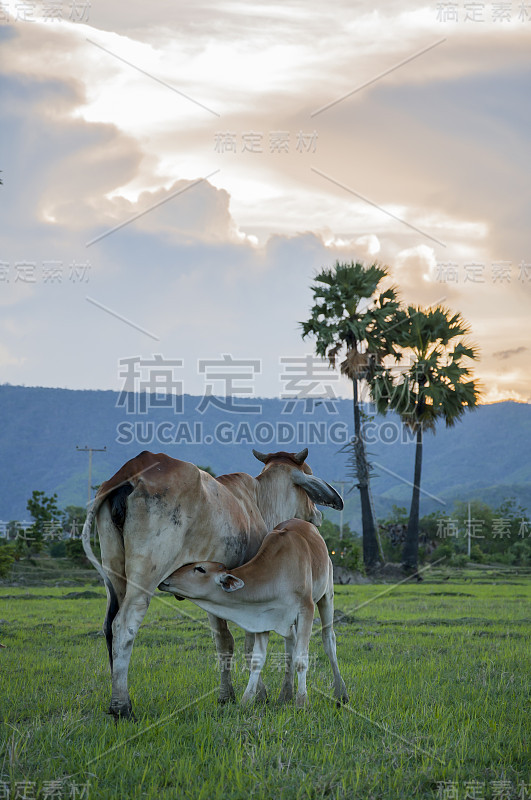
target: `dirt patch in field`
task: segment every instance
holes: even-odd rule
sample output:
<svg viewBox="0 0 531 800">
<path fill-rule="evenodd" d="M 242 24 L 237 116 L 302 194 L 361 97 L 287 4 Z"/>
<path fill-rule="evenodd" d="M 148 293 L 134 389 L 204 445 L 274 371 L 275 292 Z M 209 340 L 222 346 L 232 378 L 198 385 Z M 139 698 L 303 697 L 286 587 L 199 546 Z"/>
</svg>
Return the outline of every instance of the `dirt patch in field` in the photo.
<svg viewBox="0 0 531 800">
<path fill-rule="evenodd" d="M 61 599 L 54 595 L 41 595 L 26 594 L 22 595 L 0 595 L 0 600 L 22 600 L 45 599 Z"/>
<path fill-rule="evenodd" d="M 71 592 L 65 595 L 47 595 L 29 594 L 29 593 L 17 595 L 0 595 L 0 600 L 31 600 L 52 599 L 56 600 L 73 599 L 84 599 L 101 598 L 105 596 L 102 593 L 89 590 L 78 592 Z"/>
<path fill-rule="evenodd" d="M 358 572 L 354 572 L 339 566 L 333 566 L 333 578 L 334 584 L 341 585 L 356 585 L 369 584 L 372 582 L 370 579 Z"/>
</svg>

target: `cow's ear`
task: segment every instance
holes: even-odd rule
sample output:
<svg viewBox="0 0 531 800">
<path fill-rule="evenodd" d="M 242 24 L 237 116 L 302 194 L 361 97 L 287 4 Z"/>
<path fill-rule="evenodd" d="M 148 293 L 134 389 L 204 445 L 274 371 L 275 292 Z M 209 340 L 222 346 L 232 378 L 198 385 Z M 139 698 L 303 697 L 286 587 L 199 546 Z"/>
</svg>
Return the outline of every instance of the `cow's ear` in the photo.
<svg viewBox="0 0 531 800">
<path fill-rule="evenodd" d="M 292 475 L 293 482 L 303 488 L 313 502 L 320 505 L 324 505 L 339 510 L 343 509 L 343 501 L 341 497 L 334 488 L 321 479 L 313 475 L 308 475 L 298 470 L 293 470 Z"/>
<path fill-rule="evenodd" d="M 232 592 L 237 590 L 243 588 L 245 584 L 243 580 L 229 573 L 222 573 L 215 576 L 215 582 L 220 585 L 223 590 L 227 592 Z"/>
</svg>

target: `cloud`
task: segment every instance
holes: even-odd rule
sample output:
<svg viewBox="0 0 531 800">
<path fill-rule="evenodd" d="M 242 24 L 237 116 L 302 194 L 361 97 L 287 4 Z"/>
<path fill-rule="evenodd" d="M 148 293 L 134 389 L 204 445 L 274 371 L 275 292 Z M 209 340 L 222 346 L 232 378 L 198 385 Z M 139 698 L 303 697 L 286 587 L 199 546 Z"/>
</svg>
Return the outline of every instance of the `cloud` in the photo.
<svg viewBox="0 0 531 800">
<path fill-rule="evenodd" d="M 122 197 L 115 197 L 107 203 L 105 219 L 99 221 L 109 226 L 109 235 L 115 235 L 111 232 L 115 226 L 125 223 L 134 224 L 138 229 L 167 235 L 177 241 L 191 241 L 198 238 L 204 241 L 227 241 L 237 237 L 236 227 L 229 211 L 229 195 L 224 189 L 217 189 L 206 180 L 200 178 L 195 181 L 176 181 L 169 188 L 142 192 L 134 203 Z"/>
<path fill-rule="evenodd" d="M 3 368 L 10 366 L 23 364 L 23 360 L 11 354 L 8 349 L 0 342 L 0 366 Z"/>
<path fill-rule="evenodd" d="M 120 2 L 92 7 L 90 25 L 23 25 L 3 30 L 6 88 L 1 131 L 7 155 L 0 192 L 5 203 L 1 258 L 9 263 L 11 282 L 1 286 L 0 301 L 10 313 L 2 328 L 10 356 L 6 378 L 13 382 L 117 388 L 119 358 L 154 351 L 150 339 L 85 301 L 87 294 L 160 337 L 160 350 L 169 356 L 186 356 L 191 390 L 198 390 L 195 360 L 226 351 L 265 359 L 259 386 L 264 395 L 278 392 L 278 357 L 308 353 L 312 343 L 301 341 L 297 321 L 305 318 L 312 303 L 310 284 L 316 270 L 340 260 L 360 259 L 388 264 L 406 302 L 430 304 L 441 300 L 465 315 L 484 354 L 478 369 L 490 392 L 531 394 L 524 342 L 531 336 L 528 309 L 531 280 L 517 278 L 518 264 L 530 261 L 528 231 L 529 202 L 524 168 L 530 118 L 525 96 L 529 57 L 525 26 L 495 29 L 488 24 L 471 36 L 467 27 L 447 29 L 411 0 L 398 13 L 389 1 L 366 14 L 346 2 L 339 5 L 343 25 L 330 24 L 329 11 L 316 3 L 269 6 L 232 0 L 219 6 L 155 3 L 126 5 Z M 220 112 L 219 119 L 87 42 L 89 37 Z M 311 112 L 392 67 L 444 35 L 448 40 L 316 117 Z M 16 261 L 34 262 L 38 280 L 27 285 L 13 279 Z M 69 280 L 73 262 L 90 262 L 89 284 Z M 63 266 L 62 283 L 44 282 L 44 265 L 54 260 Z M 252 131 L 261 136 L 261 153 L 243 151 L 244 133 Z M 215 146 L 219 132 L 234 133 L 235 150 L 223 152 Z M 289 135 L 289 152 L 271 148 L 272 135 L 281 130 Z M 494 263 L 511 262 L 511 281 L 494 279 Z M 466 264 L 483 264 L 483 282 L 467 280 Z M 298 135 L 316 133 L 315 149 L 297 149 Z M 133 221 L 86 249 L 86 242 L 136 217 Z M 443 264 L 456 266 L 455 280 L 444 280 Z M 502 352 L 511 353 L 511 372 L 502 372 Z M 311 168 L 328 174 L 353 192 L 329 182 Z M 446 248 L 423 236 L 423 231 L 445 243 Z M 420 229 L 415 232 L 387 212 Z M 209 181 L 198 180 L 219 169 Z"/>
<path fill-rule="evenodd" d="M 492 353 L 493 357 L 498 359 L 505 360 L 528 350 L 529 348 L 525 346 L 519 346 L 519 347 L 511 349 L 499 351 Z"/>
<path fill-rule="evenodd" d="M 437 261 L 433 247 L 422 244 L 411 248 L 404 249 L 397 254 L 392 272 L 392 276 L 400 288 L 400 292 L 404 302 L 417 304 L 438 302 L 442 296 L 447 294 L 446 290 L 442 292 L 442 287 L 436 284 L 437 270 Z"/>
</svg>

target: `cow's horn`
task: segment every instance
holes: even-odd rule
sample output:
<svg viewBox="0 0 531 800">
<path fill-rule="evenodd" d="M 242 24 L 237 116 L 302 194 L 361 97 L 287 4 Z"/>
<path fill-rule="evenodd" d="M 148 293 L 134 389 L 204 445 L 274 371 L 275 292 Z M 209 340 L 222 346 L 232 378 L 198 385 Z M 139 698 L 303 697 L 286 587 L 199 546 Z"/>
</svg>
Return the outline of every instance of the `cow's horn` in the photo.
<svg viewBox="0 0 531 800">
<path fill-rule="evenodd" d="M 263 463 L 266 463 L 267 458 L 267 454 L 264 454 L 254 449 L 253 448 L 252 452 L 255 457 L 256 458 Z"/>
<path fill-rule="evenodd" d="M 297 464 L 302 465 L 306 459 L 308 455 L 308 448 L 305 448 L 298 453 L 293 456 L 294 459 Z"/>
</svg>

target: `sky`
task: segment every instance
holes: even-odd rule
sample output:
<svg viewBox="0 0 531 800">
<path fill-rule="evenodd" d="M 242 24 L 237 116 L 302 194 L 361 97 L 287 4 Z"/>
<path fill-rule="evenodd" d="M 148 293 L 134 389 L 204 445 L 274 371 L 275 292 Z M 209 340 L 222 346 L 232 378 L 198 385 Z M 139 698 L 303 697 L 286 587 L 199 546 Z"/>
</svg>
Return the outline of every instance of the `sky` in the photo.
<svg viewBox="0 0 531 800">
<path fill-rule="evenodd" d="M 20 385 L 112 390 L 152 388 L 157 364 L 162 378 L 187 393 L 279 396 L 287 389 L 291 369 L 306 370 L 314 342 L 300 339 L 300 322 L 310 315 L 313 276 L 338 260 L 386 264 L 405 304 L 443 304 L 464 314 L 481 355 L 474 371 L 483 388 L 482 402 L 531 401 L 531 332 L 530 151 L 531 4 L 381 2 L 371 8 L 359 2 L 183 2 L 36 2 L 1 3 L 0 24 L 2 95 L 0 118 L 0 382 Z M 351 393 L 345 379 L 320 371 L 317 381 L 344 397 Z"/>
</svg>

